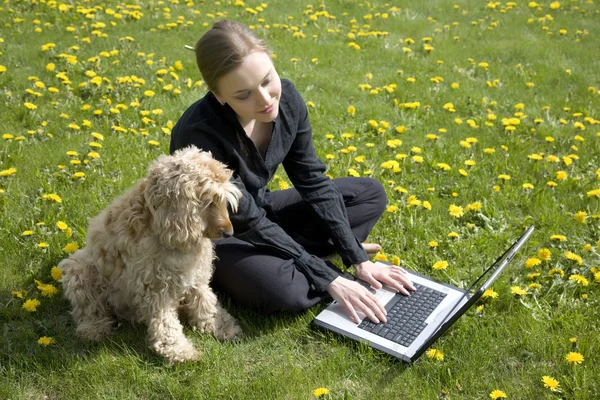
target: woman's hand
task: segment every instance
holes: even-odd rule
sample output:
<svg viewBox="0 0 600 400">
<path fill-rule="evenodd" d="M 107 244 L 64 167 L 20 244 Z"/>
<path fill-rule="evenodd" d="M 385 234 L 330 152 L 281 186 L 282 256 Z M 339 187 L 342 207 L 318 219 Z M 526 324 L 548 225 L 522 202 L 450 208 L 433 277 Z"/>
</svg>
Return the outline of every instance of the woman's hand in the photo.
<svg viewBox="0 0 600 400">
<path fill-rule="evenodd" d="M 356 323 L 360 323 L 360 319 L 355 309 L 362 311 L 369 319 L 375 323 L 383 322 L 387 322 L 386 315 L 386 311 L 384 307 L 376 297 L 366 288 L 357 282 L 349 280 L 343 277 L 339 276 L 327 286 L 327 290 L 334 300 L 338 301 L 343 307 L 347 315 Z"/>
<path fill-rule="evenodd" d="M 384 285 L 388 286 L 405 295 L 410 295 L 408 289 L 412 291 L 416 290 L 408 276 L 408 273 L 403 268 L 394 265 L 387 267 L 379 266 L 368 260 L 366 261 L 355 265 L 357 277 L 370 285 L 375 289 L 379 289 Z"/>
</svg>

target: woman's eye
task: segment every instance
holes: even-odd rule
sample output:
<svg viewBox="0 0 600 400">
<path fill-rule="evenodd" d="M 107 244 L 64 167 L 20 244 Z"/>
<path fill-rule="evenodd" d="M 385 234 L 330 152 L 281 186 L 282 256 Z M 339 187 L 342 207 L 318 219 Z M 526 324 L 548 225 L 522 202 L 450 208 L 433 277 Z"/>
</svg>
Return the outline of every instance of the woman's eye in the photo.
<svg viewBox="0 0 600 400">
<path fill-rule="evenodd" d="M 243 100 L 249 97 L 250 93 L 248 92 L 247 92 L 240 96 L 235 97 L 240 100 Z"/>
<path fill-rule="evenodd" d="M 271 83 L 271 79 L 270 78 L 266 80 L 265 80 L 262 85 L 264 87 Z"/>
</svg>

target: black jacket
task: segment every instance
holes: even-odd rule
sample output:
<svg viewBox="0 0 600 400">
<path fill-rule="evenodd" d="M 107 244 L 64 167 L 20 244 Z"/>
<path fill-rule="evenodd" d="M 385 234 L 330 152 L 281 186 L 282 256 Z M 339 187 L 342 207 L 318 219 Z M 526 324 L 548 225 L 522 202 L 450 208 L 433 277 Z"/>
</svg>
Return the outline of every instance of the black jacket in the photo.
<svg viewBox="0 0 600 400">
<path fill-rule="evenodd" d="M 333 244 L 347 266 L 368 260 L 367 256 L 360 243 L 351 231 L 341 193 L 325 174 L 325 166 L 318 158 L 312 142 L 312 133 L 305 103 L 293 84 L 287 80 L 282 80 L 282 89 L 278 115 L 274 121 L 272 135 L 263 160 L 258 150 L 240 124 L 234 111 L 227 105 L 221 105 L 211 91 L 188 108 L 173 128 L 170 146 L 170 153 L 192 144 L 203 150 L 212 152 L 214 158 L 224 163 L 234 171 L 234 180 L 243 193 L 237 213 L 231 215 L 235 237 L 283 257 L 294 259 L 315 290 L 323 291 L 339 274 L 319 258 L 306 252 L 304 248 L 294 240 L 276 223 L 276 216 L 271 212 L 269 199 L 270 193 L 266 186 L 272 178 L 280 164 L 284 166 L 286 173 L 304 201 L 308 202 L 328 226 Z"/>
</svg>

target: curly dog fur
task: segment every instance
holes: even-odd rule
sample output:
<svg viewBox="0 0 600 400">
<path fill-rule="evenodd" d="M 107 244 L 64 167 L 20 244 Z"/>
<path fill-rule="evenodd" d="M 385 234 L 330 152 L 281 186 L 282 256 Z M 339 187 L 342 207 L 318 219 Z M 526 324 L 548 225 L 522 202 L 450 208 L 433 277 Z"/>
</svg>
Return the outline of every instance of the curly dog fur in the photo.
<svg viewBox="0 0 600 400">
<path fill-rule="evenodd" d="M 151 348 L 171 362 L 179 362 L 198 359 L 199 353 L 184 335 L 179 316 L 185 317 L 192 328 L 211 334 L 222 340 L 240 338 L 242 331 L 236 321 L 219 303 L 209 284 L 213 271 L 214 250 L 212 240 L 234 233 L 228 213 L 228 205 L 235 212 L 241 193 L 230 180 L 232 173 L 221 163 L 213 159 L 210 154 L 192 147 L 176 151 L 172 156 L 163 155 L 151 165 L 146 176 L 92 220 L 87 231 L 86 246 L 58 264 L 64 273 L 61 279 L 65 294 L 72 304 L 72 315 L 77 325 L 77 333 L 83 338 L 101 340 L 110 334 L 118 317 L 148 325 L 148 340 Z"/>
</svg>

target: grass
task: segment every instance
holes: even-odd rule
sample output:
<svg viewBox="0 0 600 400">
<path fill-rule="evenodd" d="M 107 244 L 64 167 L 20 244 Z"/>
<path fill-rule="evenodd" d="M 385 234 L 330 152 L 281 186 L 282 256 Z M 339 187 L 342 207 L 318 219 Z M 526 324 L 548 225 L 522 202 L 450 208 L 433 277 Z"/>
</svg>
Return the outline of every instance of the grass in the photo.
<svg viewBox="0 0 600 400">
<path fill-rule="evenodd" d="M 455 1 L 395 2 L 330 1 L 326 3 L 270 2 L 204 2 L 67 2 L 6 0 L 0 7 L 3 27 L 0 36 L 0 271 L 0 399 L 132 398 L 254 398 L 311 399 L 316 388 L 328 388 L 327 398 L 482 399 L 498 389 L 515 399 L 592 399 L 600 397 L 598 344 L 600 266 L 600 120 L 600 77 L 597 58 L 600 8 L 592 1 L 531 3 Z M 144 326 L 120 325 L 108 341 L 93 344 L 76 338 L 67 303 L 60 294 L 44 298 L 34 280 L 52 285 L 51 268 L 66 256 L 69 243 L 83 247 L 88 220 L 138 179 L 159 154 L 168 152 L 170 129 L 187 106 L 204 94 L 193 56 L 183 45 L 194 43 L 213 21 L 224 16 L 250 24 L 271 45 L 278 74 L 293 81 L 307 101 L 316 147 L 331 176 L 370 175 L 387 185 L 390 208 L 372 232 L 372 240 L 383 245 L 381 257 L 463 287 L 531 223 L 538 229 L 530 241 L 493 287 L 498 296 L 481 302 L 435 344 L 444 360 L 427 357 L 410 366 L 361 344 L 313 328 L 311 322 L 324 303 L 298 315 L 263 316 L 234 304 L 222 294 L 222 301 L 239 320 L 247 336 L 240 343 L 221 343 L 209 337 L 186 331 L 203 354 L 201 362 L 170 366 L 146 347 Z M 543 375 L 558 379 L 560 391 L 554 392 L 542 384 Z M 35 312 L 26 312 L 23 301 L 37 297 L 41 303 Z M 581 365 L 566 362 L 569 351 L 585 356 Z M 287 180 L 283 170 L 271 184 L 274 189 Z M 449 215 L 452 204 L 463 208 L 463 217 Z M 430 267 L 442 259 L 450 265 L 437 272 Z M 37 343 L 44 335 L 55 341 L 45 348 Z M 540 257 L 540 264 L 526 269 L 526 261 Z M 528 289 L 524 296 L 511 293 L 515 286 Z M 539 249 L 549 249 L 550 260 L 541 259 Z M 43 198 L 56 193 L 62 202 Z M 69 229 L 57 228 L 59 220 Z"/>
</svg>

